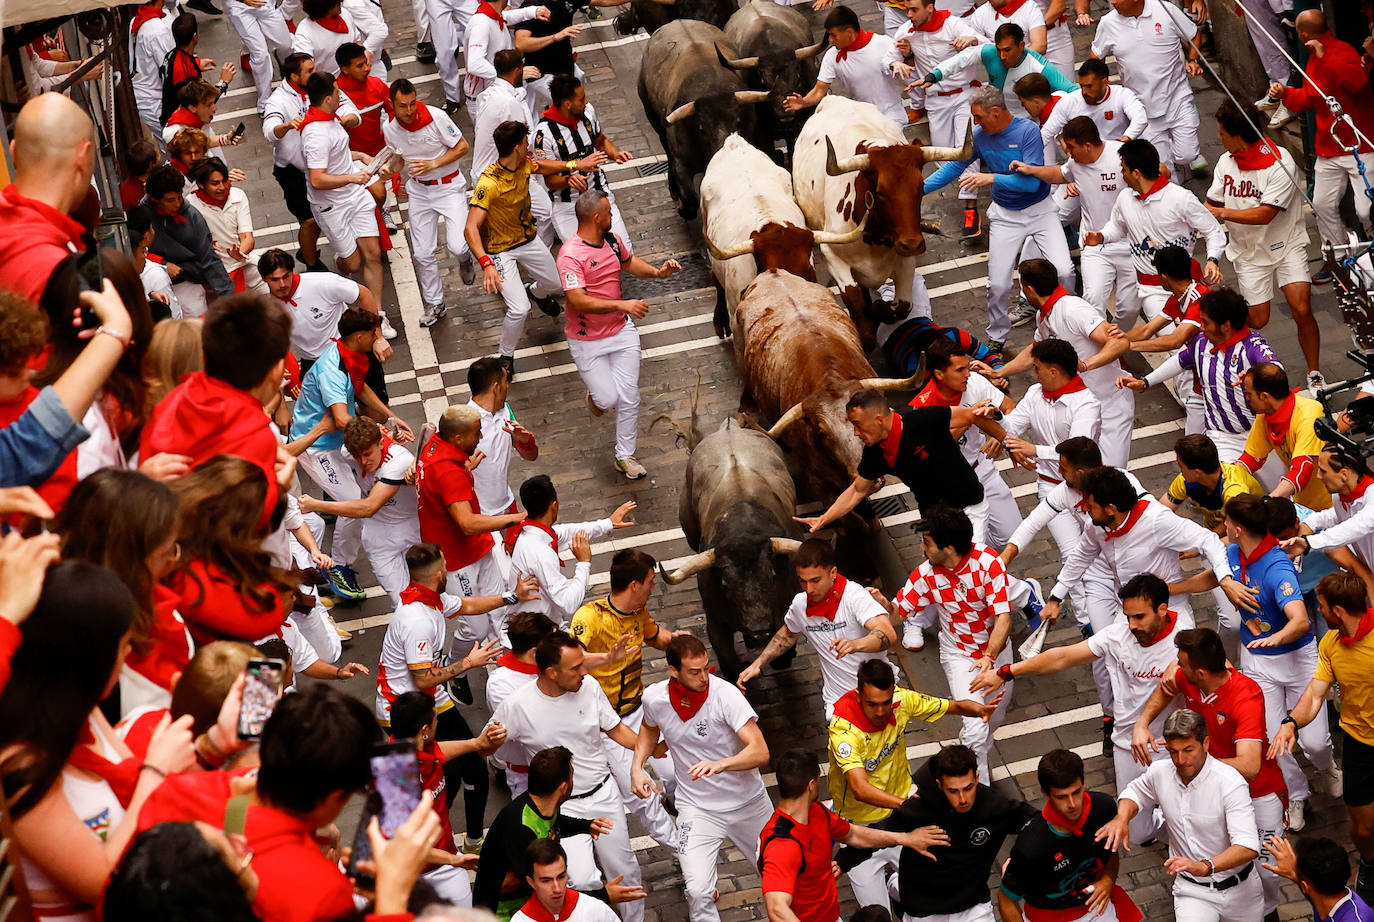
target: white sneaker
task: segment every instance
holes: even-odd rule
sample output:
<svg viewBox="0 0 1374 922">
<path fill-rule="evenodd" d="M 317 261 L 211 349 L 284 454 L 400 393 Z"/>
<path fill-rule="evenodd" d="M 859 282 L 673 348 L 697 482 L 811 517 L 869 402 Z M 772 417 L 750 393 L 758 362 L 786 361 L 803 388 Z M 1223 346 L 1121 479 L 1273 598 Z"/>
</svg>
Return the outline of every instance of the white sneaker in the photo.
<svg viewBox="0 0 1374 922">
<path fill-rule="evenodd" d="M 905 620 L 903 631 L 902 644 L 906 649 L 914 652 L 922 650 L 925 645 L 925 640 L 922 626 L 918 623 L 913 615 Z"/>
<path fill-rule="evenodd" d="M 381 328 L 384 338 L 388 340 L 393 340 L 397 338 L 398 333 L 391 324 L 386 314 L 383 312 L 381 315 Z"/>
<path fill-rule="evenodd" d="M 1304 828 L 1306 823 L 1305 812 L 1306 801 L 1298 799 L 1291 799 L 1287 811 L 1287 821 L 1288 829 L 1293 832 L 1299 832 Z"/>
<path fill-rule="evenodd" d="M 647 474 L 647 470 L 643 466 L 634 456 L 622 459 L 616 459 L 614 467 L 620 472 L 629 480 L 636 480 L 644 478 Z"/>
<path fill-rule="evenodd" d="M 1326 380 L 1320 370 L 1310 370 L 1307 375 L 1306 380 L 1306 384 L 1309 396 L 1316 399 L 1318 390 L 1326 386 Z"/>
<path fill-rule="evenodd" d="M 1340 768 L 1334 765 L 1331 770 L 1317 773 L 1313 780 L 1316 786 L 1332 797 L 1340 799 L 1343 795 L 1343 774 Z"/>
<path fill-rule="evenodd" d="M 1271 130 L 1277 130 L 1293 120 L 1296 116 L 1280 101 L 1269 117 L 1270 119 L 1268 127 Z"/>
<path fill-rule="evenodd" d="M 1211 167 L 1204 155 L 1199 154 L 1189 165 L 1192 172 L 1196 175 L 1201 176 L 1206 174 Z"/>
</svg>

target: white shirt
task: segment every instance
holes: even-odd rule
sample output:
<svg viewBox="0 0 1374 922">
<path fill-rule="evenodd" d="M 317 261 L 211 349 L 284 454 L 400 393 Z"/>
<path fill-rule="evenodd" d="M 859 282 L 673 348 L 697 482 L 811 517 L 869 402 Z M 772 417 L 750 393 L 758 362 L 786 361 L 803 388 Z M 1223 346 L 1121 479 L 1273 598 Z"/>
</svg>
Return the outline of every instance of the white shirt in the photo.
<svg viewBox="0 0 1374 922">
<path fill-rule="evenodd" d="M 1207 257 L 1220 259 L 1226 248 L 1226 231 L 1190 190 L 1169 181 L 1142 196 L 1130 189 L 1123 190 L 1114 203 L 1109 221 L 1101 229 L 1106 243 L 1126 241 L 1130 247 L 1138 274 L 1152 276 L 1157 273 L 1152 258 L 1159 249 L 1168 246 L 1179 246 L 1191 254 L 1200 238 L 1205 239 Z"/>
<path fill-rule="evenodd" d="M 272 92 L 266 103 L 262 129 L 265 137 L 274 146 L 274 166 L 293 166 L 301 170 L 305 169 L 300 132 L 293 129 L 284 133 L 280 139 L 276 137 L 274 129 L 304 116 L 309 106 L 308 99 L 286 80 L 282 80 Z"/>
<path fill-rule="evenodd" d="M 1008 540 L 1008 544 L 1014 544 L 1020 549 L 1025 549 L 1036 534 L 1046 526 L 1059 513 L 1069 511 L 1075 518 L 1080 529 L 1084 532 L 1093 527 L 1084 507 L 1082 493 L 1065 482 L 1055 486 L 1045 495 Z M 1123 471 L 1139 496 L 1148 493 L 1136 476 L 1128 471 Z M 1099 559 L 1089 568 L 1088 576 L 1108 571 Z M 1107 573 L 1107 581 L 1112 577 Z"/>
<path fill-rule="evenodd" d="M 594 677 L 586 676 L 577 692 L 551 697 L 542 692 L 534 681 L 507 697 L 494 712 L 492 719 L 501 723 L 508 732 L 507 741 L 497 753 L 507 764 L 528 765 L 535 754 L 544 749 L 559 745 L 567 747 L 572 755 L 575 795 L 590 791 L 607 778 L 610 770 L 602 743 L 605 732 L 613 729 L 622 722 Z"/>
<path fill-rule="evenodd" d="M 1036 446 L 1036 473 L 1043 480 L 1057 485 L 1061 480 L 1058 464 L 1059 455 L 1054 446 L 1069 438 L 1081 436 L 1096 440 L 1100 431 L 1101 405 L 1090 389 L 1086 388 L 1051 399 L 1044 397 L 1042 386 L 1038 383 L 1031 386 L 1013 410 L 1004 417 L 1002 426 L 1008 436 L 1020 436 L 1029 430 L 1033 433 Z"/>
<path fill-rule="evenodd" d="M 736 755 L 746 747 L 737 733 L 758 716 L 740 691 L 730 683 L 712 674 L 709 679 L 706 701 L 688 721 L 683 721 L 671 704 L 668 680 L 661 681 L 646 688 L 643 695 L 644 722 L 658 727 L 667 746 L 678 780 L 676 797 L 680 803 L 715 812 L 728 812 L 768 796 L 758 769 L 725 772 L 695 780 L 690 778 L 690 769 L 699 762 L 722 760 Z"/>
<path fill-rule="evenodd" d="M 406 161 L 432 160 L 445 154 L 463 140 L 461 133 L 446 113 L 439 107 L 427 107 L 432 120 L 417 131 L 409 130 L 394 118 L 383 120 L 383 134 L 386 142 L 397 150 Z M 422 185 L 421 180 L 432 181 L 453 177 L 443 188 L 455 193 L 466 191 L 466 182 L 458 162 L 454 163 L 408 178 L 407 187 L 418 187 L 424 192 L 437 191 L 438 187 Z"/>
<path fill-rule="evenodd" d="M 411 666 L 428 666 L 441 667 L 447 664 L 446 618 L 461 611 L 462 597 L 445 593 L 440 596 L 444 607 L 441 611 L 419 601 L 405 603 L 396 609 L 387 627 L 380 652 L 375 710 L 379 720 L 388 721 L 391 703 L 398 695 L 417 689 L 411 676 Z M 434 699 L 436 709 L 441 712 L 453 706 L 446 683 L 441 683 L 428 690 Z"/>
<path fill-rule="evenodd" d="M 1028 49 L 1032 38 L 1032 32 L 1036 29 L 1045 29 L 1045 25 L 1043 13 L 1033 0 L 1024 0 L 1015 11 L 1005 14 L 997 9 L 989 2 L 985 2 L 975 8 L 973 12 L 965 17 L 969 25 L 988 43 L 994 43 L 996 29 L 1005 23 L 1013 22 L 1021 26 L 1025 34 Z M 1009 76 L 1006 84 L 1009 88 L 1014 82 Z M 1014 94 L 1009 93 L 1009 101 L 1014 98 Z"/>
<path fill-rule="evenodd" d="M 576 892 L 576 901 L 572 910 L 568 912 L 565 903 L 564 910 L 565 914 L 559 917 L 559 922 L 618 922 L 619 917 L 608 904 L 597 898 L 569 889 L 569 896 Z M 521 909 L 512 914 L 512 922 L 539 922 Z"/>
<path fill-rule="evenodd" d="M 828 716 L 836 700 L 856 687 L 858 668 L 869 659 L 887 659 L 884 652 L 851 654 L 840 660 L 831 648 L 833 642 L 840 639 L 859 640 L 869 633 L 865 623 L 877 616 L 886 617 L 886 612 L 861 585 L 848 580 L 833 619 L 807 615 L 808 600 L 804 592 L 798 593 L 790 605 L 783 623 L 792 632 L 805 635 L 817 653 L 823 678 L 823 702 Z"/>
<path fill-rule="evenodd" d="M 1099 309 L 1082 298 L 1069 294 L 1055 302 L 1047 316 L 1038 321 L 1034 340 L 1059 339 L 1072 344 L 1081 362 L 1085 361 L 1101 349 L 1091 334 L 1108 319 Z M 1099 402 L 1104 404 L 1119 397 L 1120 391 L 1115 384 L 1116 378 L 1126 372 L 1118 359 L 1099 368 L 1079 372 L 1082 378 Z"/>
<path fill-rule="evenodd" d="M 360 286 L 356 282 L 331 272 L 304 272 L 299 274 L 296 289 L 288 297 L 284 305 L 293 318 L 291 341 L 299 357 L 312 360 L 318 358 L 338 334 L 338 321 L 348 307 L 360 298 Z"/>
<path fill-rule="evenodd" d="M 371 196 L 364 187 L 351 183 L 327 190 L 316 189 L 309 181 L 309 170 L 322 169 L 327 175 L 340 176 L 355 173 L 348 132 L 336 118 L 328 121 L 319 121 L 304 125 L 300 131 L 303 157 L 305 165 L 307 198 L 312 206 L 324 208 L 349 204 L 362 198 L 371 206 Z"/>
<path fill-rule="evenodd" d="M 145 21 L 137 33 L 130 36 L 130 60 L 133 72 L 131 84 L 139 108 L 151 111 L 158 122 L 162 122 L 161 113 L 163 89 L 163 78 L 161 69 L 167 56 L 176 47 L 171 32 L 171 25 L 176 13 L 164 9 L 162 17 Z"/>
<path fill-rule="evenodd" d="M 488 709 L 493 714 L 505 700 L 517 691 L 535 682 L 538 676 L 537 671 L 523 672 L 509 666 L 499 660 L 488 674 L 486 682 L 486 693 Z M 537 669 L 532 662 L 527 667 L 532 670 Z M 512 654 L 508 653 L 502 656 L 502 661 Z"/>
<path fill-rule="evenodd" d="M 1307 537 L 1312 552 L 1318 552 L 1328 548 L 1348 545 L 1350 550 L 1368 566 L 1370 561 L 1374 561 L 1374 502 L 1370 492 L 1366 490 L 1348 503 L 1342 496 L 1333 494 L 1331 508 L 1313 513 L 1305 521 L 1316 533 Z"/>
<path fill-rule="evenodd" d="M 187 202 L 200 213 L 207 223 L 216 250 L 227 273 L 231 273 L 250 264 L 250 259 L 232 257 L 228 251 L 239 243 L 239 235 L 243 233 L 253 233 L 253 223 L 246 192 L 240 186 L 231 186 L 224 207 L 219 207 L 206 201 L 193 192 L 186 197 Z"/>
<path fill-rule="evenodd" d="M 1110 221 L 1112 209 L 1117 198 L 1126 187 L 1121 177 L 1120 142 L 1104 139 L 1102 154 L 1090 164 L 1081 164 L 1069 157 L 1061 167 L 1061 173 L 1066 180 L 1077 185 L 1081 212 L 1080 229 L 1091 230 L 1103 227 Z M 1112 244 L 1102 244 L 1102 248 L 1117 252 L 1125 252 L 1128 248 L 1123 240 Z M 1055 110 L 1062 108 L 1062 103 Z"/>
<path fill-rule="evenodd" d="M 477 447 L 485 456 L 482 462 L 473 470 L 474 488 L 481 510 L 488 515 L 501 515 L 506 513 L 516 501 L 508 482 L 513 439 L 510 433 L 505 430 L 506 423 L 516 419 L 508 403 L 503 405 L 494 415 L 470 399 L 468 405 L 478 410 L 481 416 L 482 435 Z"/>
<path fill-rule="evenodd" d="M 1294 166 L 1290 157 L 1271 141 L 1264 142 L 1278 159 L 1262 169 L 1241 169 L 1230 152 L 1225 152 L 1216 160 L 1213 181 L 1205 197 L 1208 203 L 1241 210 L 1267 205 L 1277 208 L 1279 213 L 1268 224 L 1250 225 L 1227 221 L 1225 227 L 1229 235 L 1226 254 L 1234 262 L 1266 266 L 1278 264 L 1292 250 L 1305 250 L 1307 238 L 1300 191 L 1293 179 Z"/>
<path fill-rule="evenodd" d="M 498 78 L 493 61 L 497 53 L 514 47 L 510 26 L 536 17 L 538 5 L 516 9 L 506 9 L 501 13 L 502 23 L 480 11 L 471 16 L 467 26 L 467 38 L 464 58 L 467 69 L 464 86 L 466 97 L 475 99 Z"/>
<path fill-rule="evenodd" d="M 292 669 L 292 683 L 286 691 L 296 691 L 296 684 L 303 671 L 322 658 L 292 620 L 288 617 L 281 626 L 281 634 L 289 649 Z"/>
<path fill-rule="evenodd" d="M 556 624 L 566 627 L 572 615 L 584 601 L 591 568 L 590 562 L 576 561 L 570 578 L 558 553 L 569 549 L 576 533 L 583 530 L 591 540 L 610 533 L 613 527 L 609 519 L 588 522 L 553 525 L 556 541 L 540 528 L 528 525 L 521 529 L 511 553 L 512 566 L 517 573 L 535 575 L 539 584 L 539 598 L 516 604 L 510 611 L 510 615 L 522 611 L 537 611 L 545 613 Z"/>
<path fill-rule="evenodd" d="M 414 485 L 406 483 L 406 476 L 415 462 L 414 455 L 404 447 L 393 442 L 388 445 L 377 469 L 369 473 L 364 473 L 355 458 L 347 450 L 343 453 L 352 467 L 363 497 L 368 496 L 377 483 L 397 486 L 397 491 L 372 516 L 364 521 L 363 528 L 369 531 L 384 529 L 399 540 L 414 535 L 408 544 L 420 543 L 416 491 Z"/>
<path fill-rule="evenodd" d="M 960 37 L 975 37 L 982 43 L 982 38 L 966 19 L 957 15 L 949 15 L 939 28 L 930 31 L 918 30 L 908 19 L 893 37 L 894 41 L 904 38 L 909 42 L 914 62 L 914 74 L 920 77 L 930 73 L 939 67 L 940 62 L 957 53 L 953 42 Z M 945 73 L 940 90 L 945 91 L 970 84 L 977 76 L 977 65 L 971 64 L 958 73 Z"/>
<path fill-rule="evenodd" d="M 1208 755 L 1202 769 L 1189 784 L 1184 784 L 1170 758 L 1157 760 L 1121 794 L 1121 799 L 1131 799 L 1144 812 L 1160 806 L 1168 830 L 1170 855 L 1197 861 L 1213 858 L 1233 845 L 1240 845 L 1259 853 L 1260 845 L 1252 802 L 1247 783 L 1237 770 Z M 1229 869 L 1197 880 L 1219 881 L 1234 876 L 1240 869 Z"/>
<path fill-rule="evenodd" d="M 1040 14 L 1039 21 L 1046 29 L 1046 57 L 1057 57 L 1056 52 L 1066 49 L 1070 51 L 1069 60 L 1073 59 L 1073 43 L 1068 24 L 1068 12 L 1062 13 L 1053 25 L 1046 24 L 1045 17 L 1049 10 L 1049 0 L 1035 0 L 1035 4 Z M 1072 74 L 1065 74 L 1070 79 L 1074 78 Z"/>
<path fill-rule="evenodd" d="M 1102 141 L 1109 142 L 1122 137 L 1137 138 L 1142 136 L 1148 124 L 1148 117 L 1144 105 L 1137 94 L 1124 86 L 1109 86 L 1106 96 L 1095 105 L 1087 102 L 1081 90 L 1066 94 L 1056 105 L 1042 126 L 1042 139 L 1047 150 L 1059 146 L 1055 143 L 1068 121 L 1076 117 L 1087 116 L 1095 123 Z"/>
<path fill-rule="evenodd" d="M 297 23 L 292 42 L 292 51 L 306 53 L 313 56 L 316 71 L 338 76 L 339 70 L 335 55 L 338 46 L 351 42 L 366 45 L 364 33 L 355 20 L 352 9 L 342 9 L 339 15 L 348 27 L 344 32 L 337 33 L 323 27 L 308 17 L 304 17 Z"/>
<path fill-rule="evenodd" d="M 843 81 L 850 98 L 872 104 L 902 127 L 908 122 L 902 98 L 901 83 L 892 76 L 891 66 L 902 61 L 893 39 L 887 35 L 875 34 L 863 48 L 847 52 L 843 60 L 839 59 L 840 50 L 832 46 L 824 52 L 817 81 L 833 86 L 837 79 Z"/>
<path fill-rule="evenodd" d="M 77 447 L 77 479 L 84 479 L 91 474 L 105 467 L 127 467 L 127 460 L 122 443 L 117 436 L 109 418 L 102 408 L 103 401 L 98 397 L 90 405 L 82 420 L 82 425 L 91 435 Z"/>
<path fill-rule="evenodd" d="M 380 5 L 376 0 L 342 0 L 342 11 L 347 13 L 361 35 L 357 40 L 371 54 L 373 63 L 369 75 L 387 81 L 387 71 L 381 56 L 389 36 L 389 27 Z M 336 63 L 331 52 L 331 63 Z"/>
<path fill-rule="evenodd" d="M 1114 745 L 1123 749 L 1130 749 L 1134 723 L 1163 676 L 1171 673 L 1178 657 L 1174 639 L 1179 631 L 1191 629 L 1195 624 L 1190 614 L 1180 613 L 1172 630 L 1166 635 L 1148 646 L 1143 646 L 1136 640 L 1123 614 L 1109 626 L 1094 632 L 1087 642 L 1093 655 L 1103 660 L 1107 670 L 1113 693 L 1115 722 L 1112 737 Z M 1180 706 L 1177 695 L 1149 726 L 1156 739 L 1161 736 L 1163 721 Z"/>
<path fill-rule="evenodd" d="M 1112 8 L 1099 21 L 1091 47 L 1091 55 L 1104 59 L 1114 53 L 1123 84 L 1139 96 L 1151 118 L 1167 118 L 1181 105 L 1193 105 L 1193 96 L 1184 67 L 1185 60 L 1181 42 L 1190 42 L 1197 33 L 1197 26 L 1176 6 L 1162 0 L 1145 0 L 1141 15 L 1127 18 Z"/>
<path fill-rule="evenodd" d="M 141 280 L 146 295 L 150 296 L 154 293 L 162 293 L 168 297 L 170 303 L 171 317 L 179 319 L 182 315 L 180 305 L 173 289 L 173 284 L 167 271 L 162 263 L 148 256 L 140 273 Z"/>
<path fill-rule="evenodd" d="M 476 177 L 498 159 L 496 148 L 492 137 L 494 129 L 505 121 L 519 121 L 532 128 L 530 112 L 526 99 L 526 88 L 513 86 L 505 80 L 495 78 L 476 101 L 476 116 L 474 126 L 471 175 Z"/>
</svg>

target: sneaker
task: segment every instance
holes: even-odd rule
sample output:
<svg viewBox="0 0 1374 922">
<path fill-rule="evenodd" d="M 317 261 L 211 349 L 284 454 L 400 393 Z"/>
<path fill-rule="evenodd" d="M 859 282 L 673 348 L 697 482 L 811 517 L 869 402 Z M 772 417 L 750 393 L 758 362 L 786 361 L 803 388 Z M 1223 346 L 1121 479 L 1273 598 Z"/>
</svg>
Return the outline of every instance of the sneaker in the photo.
<svg viewBox="0 0 1374 922">
<path fill-rule="evenodd" d="M 508 383 L 513 382 L 516 376 L 514 356 L 500 355 L 499 360 L 505 368 L 507 372 Z"/>
<path fill-rule="evenodd" d="M 914 617 L 908 617 L 904 623 L 902 641 L 903 647 L 914 652 L 922 650 L 925 645 L 924 630 Z"/>
<path fill-rule="evenodd" d="M 629 480 L 636 480 L 644 478 L 647 474 L 647 470 L 643 466 L 635 457 L 631 456 L 630 457 L 616 460 L 614 465 L 615 469 L 621 473 Z"/>
<path fill-rule="evenodd" d="M 189 0 L 185 5 L 189 8 L 209 15 L 222 15 L 222 10 L 214 5 L 210 0 Z"/>
<path fill-rule="evenodd" d="M 366 593 L 358 583 L 356 574 L 350 566 L 344 565 L 338 565 L 325 571 L 335 595 L 341 598 L 356 601 L 360 601 L 366 598 Z"/>
<path fill-rule="evenodd" d="M 1030 589 L 1030 596 L 1023 608 L 1027 621 L 1031 623 L 1033 629 L 1039 625 L 1039 618 L 1044 606 L 1044 598 L 1041 585 L 1037 579 L 1028 577 L 1025 581 Z"/>
<path fill-rule="evenodd" d="M 1203 176 L 1209 171 L 1210 166 L 1204 155 L 1200 154 L 1188 165 L 1195 176 Z"/>
<path fill-rule="evenodd" d="M 982 223 L 980 213 L 975 202 L 970 202 L 965 205 L 962 235 L 963 240 L 970 241 L 977 239 L 982 233 Z"/>
<path fill-rule="evenodd" d="M 1023 297 L 1018 297 L 1012 306 L 1010 313 L 1011 327 L 1016 328 L 1034 322 L 1038 314 L 1038 310 Z"/>
<path fill-rule="evenodd" d="M 464 285 L 470 285 L 474 284 L 476 277 L 476 263 L 470 252 L 459 259 L 459 268 L 460 278 Z"/>
<path fill-rule="evenodd" d="M 473 838 L 464 832 L 462 840 L 462 850 L 467 853 L 472 854 L 480 854 L 485 840 L 485 836 L 480 836 Z"/>
<path fill-rule="evenodd" d="M 1281 128 L 1293 120 L 1297 117 L 1280 102 L 1271 114 L 1270 112 L 1268 129 L 1272 131 Z"/>
<path fill-rule="evenodd" d="M 449 691 L 454 699 L 465 705 L 473 705 L 474 699 L 469 680 L 466 674 L 453 679 L 449 683 Z"/>
<path fill-rule="evenodd" d="M 430 64 L 434 64 L 437 59 L 437 52 L 435 46 L 432 42 L 421 41 L 416 43 L 416 59 L 419 63 Z"/>
<path fill-rule="evenodd" d="M 1004 359 L 1004 353 L 1005 345 L 1004 341 L 1000 340 L 987 339 L 983 342 L 990 354 L 989 358 L 995 358 L 996 362 L 1000 364 Z"/>
<path fill-rule="evenodd" d="M 1326 386 L 1326 381 L 1321 371 L 1313 369 L 1309 371 L 1306 378 L 1306 385 L 1308 390 L 1315 400 L 1318 390 Z"/>
<path fill-rule="evenodd" d="M 1300 832 L 1306 825 L 1305 809 L 1306 805 L 1306 800 L 1294 798 L 1290 800 L 1287 810 L 1286 817 L 1288 829 L 1292 832 Z"/>
<path fill-rule="evenodd" d="M 455 101 L 446 99 L 444 105 L 444 110 L 446 114 L 452 117 L 464 108 L 464 101 Z"/>
<path fill-rule="evenodd" d="M 1354 888 L 1357 894 L 1368 903 L 1370 899 L 1374 898 L 1374 863 L 1367 862 L 1362 857 L 1359 861 L 1356 882 Z"/>
<path fill-rule="evenodd" d="M 585 397 L 587 406 L 591 414 L 595 417 L 599 417 L 603 416 L 605 411 L 598 407 L 594 401 L 590 392 L 587 392 Z"/>
<path fill-rule="evenodd" d="M 442 303 L 438 304 L 426 304 L 419 322 L 421 327 L 426 328 L 432 327 L 435 324 L 446 314 L 447 308 L 445 304 Z"/>
<path fill-rule="evenodd" d="M 1324 263 L 1321 269 L 1312 275 L 1311 280 L 1312 284 L 1317 285 L 1321 285 L 1330 284 L 1333 280 L 1333 273 L 1331 263 Z"/>
<path fill-rule="evenodd" d="M 543 313 L 551 317 L 557 317 L 562 314 L 563 307 L 553 295 L 539 296 L 535 295 L 533 288 L 533 283 L 526 283 L 525 288 L 530 301 Z"/>
<path fill-rule="evenodd" d="M 1110 717 L 1104 717 L 1102 721 L 1102 734 L 1103 738 L 1102 747 L 1102 753 L 1104 757 L 1109 757 L 1113 755 L 1114 746 L 1112 738 L 1114 731 L 1114 718 Z"/>
<path fill-rule="evenodd" d="M 384 67 L 387 72 L 390 72 L 393 68 L 392 61 L 388 50 L 383 49 L 380 56 Z"/>
<path fill-rule="evenodd" d="M 381 315 L 381 328 L 383 335 L 386 340 L 395 340 L 398 336 L 398 332 L 391 324 L 387 315 L 383 312 Z"/>
<path fill-rule="evenodd" d="M 1343 798 L 1343 774 L 1340 768 L 1334 765 L 1331 770 L 1317 773 L 1313 782 L 1323 791 L 1334 798 Z"/>
</svg>

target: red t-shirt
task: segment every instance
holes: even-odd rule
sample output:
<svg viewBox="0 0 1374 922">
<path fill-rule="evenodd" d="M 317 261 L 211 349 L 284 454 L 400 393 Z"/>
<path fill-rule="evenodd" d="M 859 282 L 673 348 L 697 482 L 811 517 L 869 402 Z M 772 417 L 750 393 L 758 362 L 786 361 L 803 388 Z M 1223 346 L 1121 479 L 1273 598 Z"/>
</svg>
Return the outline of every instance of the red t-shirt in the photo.
<svg viewBox="0 0 1374 922">
<path fill-rule="evenodd" d="M 33 485 L 38 494 L 50 505 L 55 512 L 59 511 L 78 480 L 77 469 L 78 452 L 74 449 L 70 452 L 51 476 L 40 484 Z M 18 420 L 38 396 L 40 392 L 37 388 L 30 386 L 16 398 L 8 401 L 0 401 L 0 429 L 10 426 Z M 10 524 L 16 524 L 21 517 L 16 516 Z"/>
<path fill-rule="evenodd" d="M 370 75 L 362 81 L 355 81 L 341 74 L 337 79 L 340 90 L 345 93 L 359 111 L 361 121 L 358 125 L 348 130 L 351 149 L 374 156 L 386 145 L 382 130 L 382 114 L 391 115 L 388 85 L 381 79 Z"/>
<path fill-rule="evenodd" d="M 301 819 L 268 806 L 250 806 L 245 825 L 245 837 L 254 857 L 250 865 L 259 879 L 259 889 L 252 908 L 262 922 L 312 922 L 340 917 L 354 908 L 352 885 L 335 862 L 325 857 L 314 837 L 314 827 Z"/>
<path fill-rule="evenodd" d="M 422 541 L 438 543 L 444 554 L 447 569 L 451 572 L 476 562 L 492 550 L 495 541 L 490 533 L 465 535 L 450 515 L 448 507 L 451 503 L 468 501 L 474 513 L 481 513 L 472 473 L 465 466 L 468 455 L 439 437 L 437 432 L 424 447 L 417 458 L 416 488 L 421 537 Z"/>
<path fill-rule="evenodd" d="M 812 803 L 806 824 L 799 823 L 777 808 L 761 833 L 760 865 L 763 891 L 790 893 L 793 897 L 791 909 L 801 922 L 836 922 L 840 917 L 837 890 L 831 867 L 834 840 L 846 836 L 852 827 L 849 822 L 817 803 Z"/>
<path fill-rule="evenodd" d="M 1212 695 L 1204 696 L 1198 687 L 1187 680 L 1180 667 L 1174 674 L 1174 681 L 1185 698 L 1186 706 L 1204 716 L 1208 730 L 1208 753 L 1221 760 L 1237 756 L 1237 742 L 1253 740 L 1259 743 L 1263 754 L 1259 773 L 1248 783 L 1252 798 L 1275 793 L 1286 799 L 1287 793 L 1285 782 L 1276 761 L 1267 755 L 1268 745 L 1263 694 L 1257 682 L 1228 666 L 1229 679 Z"/>
</svg>

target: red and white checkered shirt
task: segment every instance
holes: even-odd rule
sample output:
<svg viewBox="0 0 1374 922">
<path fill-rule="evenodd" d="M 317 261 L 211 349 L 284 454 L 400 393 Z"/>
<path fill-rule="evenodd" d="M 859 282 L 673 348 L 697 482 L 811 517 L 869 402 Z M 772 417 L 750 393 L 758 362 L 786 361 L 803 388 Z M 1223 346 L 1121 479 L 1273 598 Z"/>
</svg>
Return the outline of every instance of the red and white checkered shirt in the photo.
<svg viewBox="0 0 1374 922">
<path fill-rule="evenodd" d="M 998 554 L 987 545 L 975 544 L 970 553 L 954 571 L 925 561 L 914 571 L 894 600 L 897 607 L 908 618 L 929 606 L 937 606 L 943 636 L 951 640 L 959 652 L 973 659 L 984 656 L 995 619 L 1002 614 L 1010 614 L 1007 571 Z"/>
</svg>

